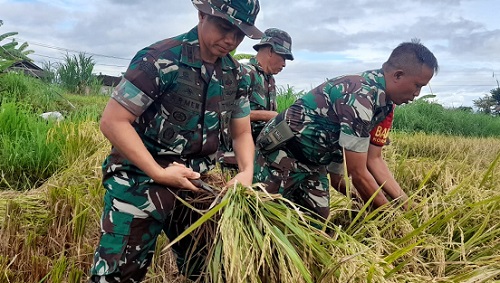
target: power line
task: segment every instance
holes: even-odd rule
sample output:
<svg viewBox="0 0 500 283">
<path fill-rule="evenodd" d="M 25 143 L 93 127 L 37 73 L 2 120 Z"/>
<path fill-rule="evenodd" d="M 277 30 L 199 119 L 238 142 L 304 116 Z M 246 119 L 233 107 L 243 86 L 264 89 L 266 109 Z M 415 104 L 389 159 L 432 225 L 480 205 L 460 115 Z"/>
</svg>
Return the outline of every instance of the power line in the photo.
<svg viewBox="0 0 500 283">
<path fill-rule="evenodd" d="M 71 49 L 55 46 L 37 42 L 29 41 L 19 38 L 12 38 L 18 41 L 24 41 L 28 42 L 28 44 L 42 47 L 56 50 L 69 52 L 72 53 L 81 53 L 88 54 L 94 56 L 108 58 L 123 60 L 129 61 L 132 59 L 128 58 L 124 58 L 116 56 L 111 55 L 107 55 L 89 52 L 82 51 Z"/>
<path fill-rule="evenodd" d="M 39 54 L 33 53 L 34 54 L 30 54 L 30 55 L 42 57 L 47 58 L 54 59 L 62 61 L 64 60 L 63 58 L 59 58 L 51 56 Z M 108 64 L 95 63 L 96 66 L 105 66 L 114 67 L 125 68 L 128 66 L 124 65 L 120 65 Z"/>
<path fill-rule="evenodd" d="M 94 56 L 122 60 L 131 61 L 131 59 L 119 57 L 117 56 L 100 54 L 96 53 L 82 51 L 60 47 L 47 44 L 29 41 L 29 44 L 42 47 L 61 51 L 65 51 L 69 53 L 82 53 Z M 469 85 L 461 84 L 435 84 L 432 86 L 443 87 L 495 87 L 495 84 L 467 84 Z M 121 65 L 107 64 L 95 63 L 96 66 L 105 66 L 110 67 L 125 68 L 129 66 Z M 64 58 L 58 58 L 51 56 L 40 54 L 35 53 L 30 55 L 43 57 L 53 59 L 60 60 L 64 60 Z M 470 73 L 467 71 L 463 71 L 455 70 L 445 71 L 441 70 L 440 72 L 451 73 Z M 500 71 L 490 70 L 481 70 L 481 72 L 493 72 L 493 74 Z M 28 42 L 27 40 L 20 38 L 12 38 L 18 41 L 24 41 Z"/>
</svg>

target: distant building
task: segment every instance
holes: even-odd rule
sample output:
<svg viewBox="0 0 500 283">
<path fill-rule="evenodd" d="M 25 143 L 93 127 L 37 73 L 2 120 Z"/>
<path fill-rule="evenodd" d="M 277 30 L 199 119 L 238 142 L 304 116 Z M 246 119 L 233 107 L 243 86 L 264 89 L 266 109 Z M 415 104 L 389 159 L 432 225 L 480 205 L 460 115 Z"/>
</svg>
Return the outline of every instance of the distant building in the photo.
<svg viewBox="0 0 500 283">
<path fill-rule="evenodd" d="M 102 87 L 101 88 L 101 93 L 111 95 L 112 92 L 115 86 L 116 87 L 118 85 L 122 78 L 121 76 L 119 77 L 105 75 L 99 74 L 101 75 L 97 75 L 97 79 L 101 82 Z"/>
<path fill-rule="evenodd" d="M 37 78 L 42 78 L 46 76 L 46 74 L 44 70 L 33 63 L 28 61 L 18 61 L 12 65 L 6 70 L 8 71 L 21 72 L 25 74 L 26 75 L 31 76 Z"/>
</svg>

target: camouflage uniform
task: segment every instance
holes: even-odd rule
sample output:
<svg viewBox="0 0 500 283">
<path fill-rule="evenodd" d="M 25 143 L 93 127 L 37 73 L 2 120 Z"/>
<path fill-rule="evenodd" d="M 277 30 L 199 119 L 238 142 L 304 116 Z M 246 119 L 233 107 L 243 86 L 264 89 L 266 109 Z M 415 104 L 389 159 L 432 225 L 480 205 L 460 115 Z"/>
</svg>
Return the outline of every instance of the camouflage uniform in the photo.
<svg viewBox="0 0 500 283">
<path fill-rule="evenodd" d="M 390 140 L 388 136 L 389 132 L 392 127 L 392 125 L 394 114 L 395 105 L 393 103 L 393 110 L 388 114 L 384 120 L 370 131 L 370 144 L 381 147 L 385 145 L 390 145 Z M 343 160 L 340 160 L 340 163 L 336 162 L 332 162 L 327 168 L 328 173 L 331 173 L 339 175 L 343 175 L 344 171 Z"/>
<path fill-rule="evenodd" d="M 248 64 L 241 64 L 249 74 L 251 83 L 251 91 L 249 98 L 250 106 L 251 110 L 263 110 L 276 111 L 276 94 L 275 81 L 272 74 L 269 75 L 265 74 L 261 67 L 260 67 L 256 58 L 253 56 Z M 223 150 L 218 153 L 218 159 L 223 169 L 231 169 L 229 170 L 237 169 L 237 161 L 231 145 L 226 149 L 229 151 Z M 251 121 L 252 136 L 254 141 L 255 141 L 258 135 L 266 123 L 265 121 Z"/>
<path fill-rule="evenodd" d="M 276 89 L 274 77 L 271 73 L 270 75 L 265 74 L 261 67 L 260 67 L 256 58 L 252 57 L 249 63 L 242 66 L 251 74 L 252 87 L 252 91 L 249 97 L 250 105 L 251 110 L 261 110 L 276 111 L 277 107 L 276 102 Z M 252 131 L 252 135 L 255 141 L 258 135 L 264 126 L 266 122 L 262 121 L 251 121 Z"/>
<path fill-rule="evenodd" d="M 132 125 L 148 150 L 161 166 L 166 167 L 175 161 L 202 173 L 212 169 L 215 163 L 215 154 L 223 140 L 228 143 L 228 124 L 231 118 L 246 117 L 250 112 L 248 99 L 249 79 L 242 67 L 229 56 L 218 59 L 211 71 L 201 59 L 197 27 L 187 33 L 155 43 L 137 53 L 120 83 L 113 94 L 114 99 L 137 117 Z M 174 193 L 185 198 L 184 192 L 158 184 L 113 148 L 111 153 L 103 163 L 103 183 L 106 190 L 102 220 L 102 234 L 91 271 L 92 282 L 138 282 L 144 277 L 153 255 L 157 238 L 163 229 L 171 240 L 178 235 L 195 220 L 183 216 L 185 207 L 176 200 Z M 180 271 L 185 271 L 184 259 L 190 242 L 188 237 L 173 248 L 177 252 Z"/>
<path fill-rule="evenodd" d="M 277 110 L 276 99 L 276 89 L 274 77 L 272 74 L 266 74 L 255 57 L 250 59 L 250 63 L 243 66 L 251 73 L 253 90 L 249 98 L 251 110 L 260 110 L 275 111 Z M 286 32 L 276 28 L 268 28 L 265 32 L 259 43 L 255 44 L 253 47 L 257 52 L 261 46 L 271 46 L 274 52 L 281 55 L 286 59 L 290 60 L 294 59 L 291 49 L 292 39 Z M 252 135 L 255 141 L 260 132 L 266 123 L 263 121 L 252 121 Z"/>
<path fill-rule="evenodd" d="M 256 161 L 254 170 L 254 182 L 261 182 L 266 185 L 266 190 L 271 193 L 280 193 L 295 202 L 306 207 L 325 219 L 329 213 L 329 184 L 326 173 L 326 167 L 329 163 L 342 160 L 342 149 L 359 152 L 367 152 L 370 138 L 369 133 L 372 128 L 383 120 L 392 111 L 393 103 L 386 101 L 385 84 L 382 70 L 365 71 L 361 75 L 344 76 L 329 80 L 307 93 L 286 110 L 268 123 L 261 132 L 257 140 Z M 271 140 L 269 135 L 281 123 L 286 123 L 292 134 L 290 139 L 281 143 L 274 149 L 266 150 Z M 280 140 L 283 133 L 277 133 Z"/>
<path fill-rule="evenodd" d="M 248 63 L 242 65 L 250 75 L 251 85 L 251 93 L 249 97 L 250 105 L 251 110 L 277 111 L 276 96 L 276 89 L 275 80 L 273 74 L 266 74 L 256 57 L 252 57 Z M 271 46 L 274 52 L 282 56 L 286 59 L 290 60 L 294 59 L 291 49 L 292 40 L 289 34 L 282 30 L 275 28 L 270 28 L 265 31 L 259 43 L 255 44 L 253 47 L 257 52 L 261 46 Z M 227 152 L 220 152 L 219 160 L 223 168 L 237 168 L 237 164 L 233 151 Z M 267 121 L 251 121 L 252 135 L 254 142 Z"/>
</svg>

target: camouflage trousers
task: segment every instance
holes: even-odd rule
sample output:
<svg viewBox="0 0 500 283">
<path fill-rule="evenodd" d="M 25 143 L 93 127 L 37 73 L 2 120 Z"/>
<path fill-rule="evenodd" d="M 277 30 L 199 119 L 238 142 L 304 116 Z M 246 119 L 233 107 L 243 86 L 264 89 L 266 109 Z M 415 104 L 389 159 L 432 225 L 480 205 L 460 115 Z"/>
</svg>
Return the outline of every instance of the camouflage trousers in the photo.
<svg viewBox="0 0 500 283">
<path fill-rule="evenodd" d="M 101 221 L 101 238 L 94 255 L 94 261 L 90 271 L 90 282 L 139 282 L 143 280 L 152 261 L 157 239 L 163 230 L 170 240 L 174 239 L 199 218 L 197 214 L 177 200 L 174 193 L 184 198 L 188 192 L 173 189 L 169 190 L 164 186 L 156 184 L 147 176 L 138 174 L 128 174 L 122 171 L 104 180 L 103 184 L 107 191 L 104 198 L 104 209 Z M 177 264 L 181 273 L 194 280 L 199 277 L 206 256 L 203 241 L 199 241 L 194 247 L 194 235 L 188 235 L 172 247 L 174 252 L 177 256 Z M 190 263 L 185 259 L 191 258 Z"/>
<path fill-rule="evenodd" d="M 259 150 L 256 151 L 254 169 L 254 175 L 253 182 L 264 184 L 266 191 L 270 193 L 278 193 L 293 202 L 310 210 L 326 220 L 330 212 L 329 205 L 330 196 L 329 191 L 329 183 L 325 166 L 313 166 L 304 164 L 293 158 L 287 150 L 283 149 L 279 149 L 265 154 Z"/>
</svg>

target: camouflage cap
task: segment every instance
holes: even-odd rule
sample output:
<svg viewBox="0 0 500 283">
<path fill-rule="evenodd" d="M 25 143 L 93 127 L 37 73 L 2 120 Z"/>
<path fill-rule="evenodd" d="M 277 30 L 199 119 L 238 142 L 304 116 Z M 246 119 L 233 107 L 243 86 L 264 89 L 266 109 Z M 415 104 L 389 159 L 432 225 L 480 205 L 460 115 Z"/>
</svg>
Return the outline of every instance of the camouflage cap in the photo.
<svg viewBox="0 0 500 283">
<path fill-rule="evenodd" d="M 270 45 L 277 54 L 283 55 L 286 59 L 293 60 L 294 58 L 291 52 L 291 45 L 292 43 L 290 35 L 286 32 L 282 30 L 275 28 L 270 28 L 265 30 L 264 34 L 261 39 L 259 43 L 254 45 L 253 48 L 257 51 L 262 46 L 266 45 Z"/>
<path fill-rule="evenodd" d="M 250 38 L 255 39 L 259 39 L 262 37 L 262 33 L 258 28 L 254 26 L 255 21 L 260 9 L 259 0 L 192 0 L 193 5 L 200 11 L 206 14 L 217 16 L 225 19 L 237 26 Z"/>
</svg>

